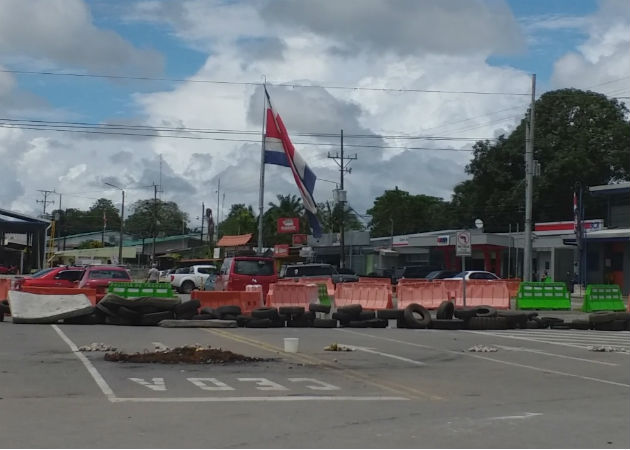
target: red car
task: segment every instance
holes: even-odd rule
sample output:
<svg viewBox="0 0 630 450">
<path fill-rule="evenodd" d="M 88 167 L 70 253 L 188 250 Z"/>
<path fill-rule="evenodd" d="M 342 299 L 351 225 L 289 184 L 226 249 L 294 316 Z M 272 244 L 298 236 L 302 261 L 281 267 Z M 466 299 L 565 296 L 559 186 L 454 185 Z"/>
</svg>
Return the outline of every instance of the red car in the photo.
<svg viewBox="0 0 630 450">
<path fill-rule="evenodd" d="M 215 283 L 215 290 L 220 291 L 245 291 L 247 285 L 256 284 L 262 285 L 264 297 L 268 293 L 270 284 L 277 282 L 278 278 L 275 268 L 273 259 L 264 257 L 239 257 L 225 258 L 219 274 L 216 278 Z"/>
<path fill-rule="evenodd" d="M 20 290 L 24 287 L 59 287 L 72 288 L 77 287 L 79 281 L 85 272 L 85 268 L 81 267 L 60 266 L 58 267 L 43 269 L 32 275 L 26 276 L 22 278 L 17 278 L 15 286 L 16 290 Z"/>
<path fill-rule="evenodd" d="M 96 298 L 98 302 L 103 298 L 107 292 L 108 286 L 110 282 L 131 282 L 132 280 L 129 271 L 123 267 L 108 265 L 99 265 L 97 266 L 90 266 L 86 267 L 83 276 L 78 285 L 79 288 L 91 288 L 96 289 Z"/>
</svg>

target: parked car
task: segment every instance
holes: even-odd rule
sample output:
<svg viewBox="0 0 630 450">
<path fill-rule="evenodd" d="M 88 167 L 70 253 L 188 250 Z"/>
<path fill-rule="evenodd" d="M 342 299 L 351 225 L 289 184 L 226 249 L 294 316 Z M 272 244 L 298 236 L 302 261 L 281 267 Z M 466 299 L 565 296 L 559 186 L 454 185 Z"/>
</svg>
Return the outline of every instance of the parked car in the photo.
<svg viewBox="0 0 630 450">
<path fill-rule="evenodd" d="M 357 282 L 359 281 L 359 277 L 356 273 L 356 272 L 351 269 L 347 268 L 336 268 L 340 282 Z"/>
<path fill-rule="evenodd" d="M 215 281 L 215 290 L 220 291 L 244 291 L 247 285 L 256 284 L 262 285 L 265 298 L 271 283 L 277 282 L 278 278 L 273 259 L 267 257 L 245 256 L 231 257 L 225 258 L 219 273 Z"/>
<path fill-rule="evenodd" d="M 440 268 L 438 267 L 427 265 L 409 265 L 396 270 L 394 274 L 394 279 L 392 279 L 393 284 L 397 283 L 400 278 L 425 278 L 430 273 L 434 271 L 440 270 Z"/>
<path fill-rule="evenodd" d="M 450 278 L 455 276 L 460 272 L 454 271 L 442 270 L 439 270 L 428 273 L 424 278 L 429 281 Z"/>
<path fill-rule="evenodd" d="M 20 278 L 16 278 L 15 286 L 16 290 L 20 290 L 24 287 L 57 287 L 72 288 L 77 287 L 85 271 L 85 267 L 59 266 L 57 267 L 43 269 L 31 275 L 25 276 Z"/>
<path fill-rule="evenodd" d="M 182 293 L 189 293 L 196 289 L 202 289 L 207 278 L 212 274 L 216 274 L 218 268 L 214 265 L 192 265 L 192 266 L 176 269 L 175 272 L 170 275 L 170 282 L 173 288 Z"/>
<path fill-rule="evenodd" d="M 86 267 L 82 277 L 78 284 L 78 288 L 91 288 L 96 290 L 96 297 L 97 301 L 103 298 L 106 294 L 110 282 L 131 282 L 132 280 L 129 271 L 124 267 L 112 265 L 95 265 Z"/>
<path fill-rule="evenodd" d="M 326 278 L 330 277 L 334 283 L 337 283 L 349 281 L 358 281 L 358 277 L 354 272 L 349 269 L 342 269 L 345 273 L 339 273 L 335 267 L 329 264 L 317 263 L 312 263 L 308 264 L 289 264 L 282 267 L 281 274 L 281 278 Z"/>
<path fill-rule="evenodd" d="M 491 272 L 483 271 L 463 271 L 452 277 L 445 279 L 456 279 L 477 280 L 499 280 L 500 278 L 495 274 Z"/>
</svg>

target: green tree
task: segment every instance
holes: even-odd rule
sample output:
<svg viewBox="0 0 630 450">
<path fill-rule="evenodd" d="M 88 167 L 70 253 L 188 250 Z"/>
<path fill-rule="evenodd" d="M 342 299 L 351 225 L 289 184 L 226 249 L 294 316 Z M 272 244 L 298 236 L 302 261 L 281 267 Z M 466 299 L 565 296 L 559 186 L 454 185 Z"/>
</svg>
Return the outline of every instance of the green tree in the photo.
<svg viewBox="0 0 630 450">
<path fill-rule="evenodd" d="M 243 204 L 233 204 L 227 217 L 221 223 L 219 229 L 220 235 L 236 235 L 249 233 L 256 234 L 257 230 L 257 220 L 255 215 L 251 206 L 246 206 Z"/>
<path fill-rule="evenodd" d="M 102 231 L 104 224 L 104 215 L 106 219 L 106 228 L 109 230 L 117 230 L 120 226 L 120 216 L 118 210 L 110 200 L 104 198 L 100 198 L 86 211 L 73 208 L 69 208 L 65 210 L 53 210 L 52 215 L 59 214 L 58 228 L 60 235 L 70 235 L 98 231 Z"/>
<path fill-rule="evenodd" d="M 421 194 L 413 195 L 396 187 L 392 190 L 386 190 L 383 195 L 375 199 L 373 206 L 367 212 L 372 218 L 370 224 L 372 236 L 376 237 L 394 234 L 408 234 L 446 228 L 450 223 L 450 208 L 447 202 L 439 198 Z"/>
<path fill-rule="evenodd" d="M 328 201 L 327 202 L 318 204 L 318 214 L 322 227 L 323 232 L 330 233 L 336 233 L 340 231 L 341 208 L 341 204 Z M 356 214 L 346 206 L 346 207 L 343 213 L 344 223 L 344 227 L 346 231 L 353 230 L 363 230 L 365 228 L 358 218 Z"/>
<path fill-rule="evenodd" d="M 301 199 L 297 196 L 292 194 L 290 195 L 277 195 L 277 203 L 271 202 L 268 204 L 269 208 L 263 215 L 263 237 L 264 245 L 269 246 L 276 244 L 291 244 L 291 234 L 277 233 L 277 219 L 285 217 L 297 217 L 300 221 L 300 232 L 309 232 L 309 228 L 307 220 L 304 214 L 304 210 Z"/>
<path fill-rule="evenodd" d="M 88 240 L 81 242 L 77 247 L 77 249 L 86 249 L 103 248 L 104 246 L 102 242 L 95 240 Z"/>
<path fill-rule="evenodd" d="M 125 230 L 129 233 L 141 238 L 151 237 L 155 234 L 156 236 L 163 235 L 168 236 L 181 234 L 182 228 L 182 224 L 188 220 L 187 214 L 181 211 L 175 202 L 166 202 L 159 200 L 147 199 L 135 202 L 132 206 L 133 213 L 125 220 Z"/>
<path fill-rule="evenodd" d="M 534 221 L 551 221 L 572 220 L 572 197 L 576 183 L 580 183 L 583 187 L 630 179 L 630 126 L 627 108 L 616 100 L 607 98 L 601 94 L 573 89 L 564 89 L 545 93 L 536 102 L 536 115 L 534 149 L 534 158 L 541 166 L 541 176 L 534 177 L 533 217 Z M 470 226 L 476 217 L 483 219 L 486 231 L 506 231 L 509 224 L 524 223 L 524 174 L 525 120 L 506 138 L 502 136 L 495 142 L 477 142 L 474 147 L 473 159 L 465 170 L 473 177 L 455 187 L 452 203 L 455 226 Z M 604 214 L 603 205 L 599 205 L 587 195 L 584 199 L 586 214 L 590 217 L 600 217 Z"/>
</svg>

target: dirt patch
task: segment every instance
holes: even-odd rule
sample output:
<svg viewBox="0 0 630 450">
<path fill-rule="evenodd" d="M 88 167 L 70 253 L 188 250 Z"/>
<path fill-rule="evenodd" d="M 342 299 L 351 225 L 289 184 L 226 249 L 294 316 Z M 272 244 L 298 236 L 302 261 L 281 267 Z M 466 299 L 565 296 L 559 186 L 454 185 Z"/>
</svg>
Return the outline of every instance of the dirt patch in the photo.
<svg viewBox="0 0 630 450">
<path fill-rule="evenodd" d="M 105 361 L 120 362 L 147 363 L 176 364 L 178 363 L 193 364 L 219 364 L 237 362 L 253 362 L 272 361 L 270 359 L 250 357 L 217 348 L 198 346 L 185 346 L 166 350 L 128 354 L 123 352 L 106 353 L 104 357 Z"/>
</svg>

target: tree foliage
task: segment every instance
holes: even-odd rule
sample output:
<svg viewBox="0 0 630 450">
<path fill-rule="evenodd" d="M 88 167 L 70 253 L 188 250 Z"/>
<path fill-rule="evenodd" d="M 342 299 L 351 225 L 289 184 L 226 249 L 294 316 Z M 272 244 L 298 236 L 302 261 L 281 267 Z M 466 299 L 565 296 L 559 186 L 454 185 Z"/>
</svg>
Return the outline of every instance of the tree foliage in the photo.
<svg viewBox="0 0 630 450">
<path fill-rule="evenodd" d="M 175 202 L 166 202 L 160 200 L 148 199 L 135 202 L 132 206 L 133 213 L 125 220 L 125 231 L 140 238 L 152 237 L 154 232 L 156 236 L 163 236 L 177 235 L 181 234 L 185 223 L 188 219 L 187 214 L 181 211 Z"/>
<path fill-rule="evenodd" d="M 386 190 L 383 195 L 375 199 L 373 206 L 367 212 L 372 218 L 370 224 L 373 237 L 386 236 L 392 234 L 408 234 L 445 228 L 449 226 L 451 213 L 448 203 L 439 198 L 420 194 L 415 196 L 396 187 L 392 190 Z"/>
<path fill-rule="evenodd" d="M 535 121 L 534 158 L 541 166 L 541 175 L 534 178 L 533 211 L 533 221 L 560 221 L 573 219 L 572 197 L 577 182 L 584 188 L 616 181 L 630 179 L 630 125 L 627 119 L 628 110 L 615 99 L 609 99 L 601 94 L 573 89 L 564 89 L 545 93 L 536 103 Z M 473 159 L 465 170 L 473 177 L 455 187 L 452 202 L 455 226 L 462 227 L 471 226 L 475 218 L 481 218 L 484 222 L 486 231 L 506 231 L 509 224 L 524 223 L 525 171 L 524 157 L 525 149 L 525 120 L 507 137 L 501 136 L 496 142 L 480 141 L 474 145 Z M 604 212 L 601 204 L 585 196 L 586 214 L 590 217 L 602 217 Z"/>
<path fill-rule="evenodd" d="M 318 215 L 322 226 L 323 232 L 330 233 L 336 233 L 340 232 L 342 208 L 340 203 L 335 203 L 328 201 L 327 202 L 318 204 Z M 346 207 L 343 211 L 344 229 L 347 231 L 354 230 L 363 230 L 365 228 L 358 218 L 356 214 L 346 206 Z"/>
<path fill-rule="evenodd" d="M 221 236 L 226 235 L 236 235 L 249 233 L 256 234 L 257 230 L 257 220 L 255 215 L 251 206 L 247 206 L 243 204 L 233 204 L 227 217 L 220 223 L 219 230 Z"/>
<path fill-rule="evenodd" d="M 112 201 L 104 198 L 100 198 L 86 211 L 73 208 L 69 208 L 65 210 L 54 210 L 52 215 L 59 214 L 58 229 L 61 235 L 70 235 L 97 231 L 101 231 L 104 227 L 109 230 L 115 230 L 120 228 L 120 216 L 118 210 L 114 205 Z"/>
<path fill-rule="evenodd" d="M 269 208 L 263 215 L 263 239 L 264 245 L 269 246 L 276 244 L 291 244 L 291 234 L 286 233 L 277 233 L 277 219 L 295 217 L 299 218 L 300 225 L 299 232 L 308 233 L 309 229 L 308 223 L 304 211 L 301 199 L 295 195 L 292 194 L 288 195 L 277 195 L 277 203 L 271 202 L 268 204 Z"/>
</svg>

